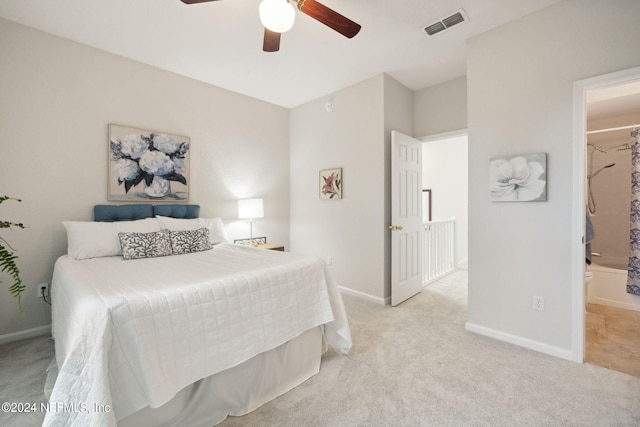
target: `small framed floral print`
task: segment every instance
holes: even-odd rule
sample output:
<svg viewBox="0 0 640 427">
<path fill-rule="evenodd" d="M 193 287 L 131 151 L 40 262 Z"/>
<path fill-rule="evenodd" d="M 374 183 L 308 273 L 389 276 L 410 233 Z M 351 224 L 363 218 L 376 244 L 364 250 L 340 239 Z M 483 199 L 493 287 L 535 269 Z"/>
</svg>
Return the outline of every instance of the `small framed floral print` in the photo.
<svg viewBox="0 0 640 427">
<path fill-rule="evenodd" d="M 111 124 L 109 124 L 109 168 L 108 200 L 115 201 L 139 202 L 188 201 L 189 195 L 189 167 L 190 137 Z"/>
<path fill-rule="evenodd" d="M 547 194 L 546 153 L 522 154 L 490 158 L 490 200 L 495 202 L 512 201 L 521 201 L 525 202 L 536 201 L 547 201 Z"/>
<path fill-rule="evenodd" d="M 331 169 L 320 170 L 319 187 L 319 195 L 321 200 L 334 200 L 341 199 L 343 186 L 342 179 L 342 168 L 335 168 Z"/>
</svg>

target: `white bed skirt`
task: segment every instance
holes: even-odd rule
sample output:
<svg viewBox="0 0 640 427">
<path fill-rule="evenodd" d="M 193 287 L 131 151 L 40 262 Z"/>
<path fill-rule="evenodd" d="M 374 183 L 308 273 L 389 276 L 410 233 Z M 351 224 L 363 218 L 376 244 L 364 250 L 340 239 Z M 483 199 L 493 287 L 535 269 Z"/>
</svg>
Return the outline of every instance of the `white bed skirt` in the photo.
<svg viewBox="0 0 640 427">
<path fill-rule="evenodd" d="M 118 427 L 159 426 L 174 426 L 178 425 L 210 427 L 223 421 L 229 415 L 240 416 L 248 413 L 269 401 L 287 392 L 319 372 L 321 355 L 324 349 L 322 326 L 311 329 L 294 339 L 274 349 L 258 355 L 234 367 L 199 381 L 183 389 L 167 403 L 158 408 L 145 408 L 118 421 Z"/>
</svg>

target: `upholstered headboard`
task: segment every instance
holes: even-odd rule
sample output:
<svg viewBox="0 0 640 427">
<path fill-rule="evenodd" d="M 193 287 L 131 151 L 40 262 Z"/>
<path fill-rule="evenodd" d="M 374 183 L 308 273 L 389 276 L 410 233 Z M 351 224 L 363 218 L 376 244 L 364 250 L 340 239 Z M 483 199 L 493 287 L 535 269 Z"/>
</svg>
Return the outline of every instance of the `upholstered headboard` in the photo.
<svg viewBox="0 0 640 427">
<path fill-rule="evenodd" d="M 200 205 L 182 205 L 178 204 L 172 205 L 168 204 L 166 205 L 155 205 L 153 208 L 154 216 L 161 216 L 187 219 L 196 218 L 200 217 L 199 216 Z"/>
<path fill-rule="evenodd" d="M 94 205 L 94 221 L 107 222 L 136 220 L 153 217 L 156 215 L 177 218 L 198 218 L 200 205 L 173 205 L 169 204 L 165 205 L 139 204 L 132 204 L 128 205 Z"/>
</svg>

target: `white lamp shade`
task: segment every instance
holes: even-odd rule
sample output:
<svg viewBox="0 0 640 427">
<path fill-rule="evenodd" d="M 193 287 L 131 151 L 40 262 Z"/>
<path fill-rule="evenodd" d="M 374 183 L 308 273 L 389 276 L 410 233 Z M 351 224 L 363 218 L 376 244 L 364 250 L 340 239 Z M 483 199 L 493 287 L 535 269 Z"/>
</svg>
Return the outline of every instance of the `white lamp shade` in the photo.
<svg viewBox="0 0 640 427">
<path fill-rule="evenodd" d="M 282 33 L 290 30 L 294 24 L 295 16 L 295 8 L 286 0 L 263 0 L 259 7 L 259 13 L 262 24 L 268 29 L 275 32 Z"/>
<path fill-rule="evenodd" d="M 250 199 L 238 200 L 238 217 L 241 219 L 245 219 L 260 218 L 264 217 L 263 206 L 263 199 L 258 198 L 254 199 Z"/>
</svg>

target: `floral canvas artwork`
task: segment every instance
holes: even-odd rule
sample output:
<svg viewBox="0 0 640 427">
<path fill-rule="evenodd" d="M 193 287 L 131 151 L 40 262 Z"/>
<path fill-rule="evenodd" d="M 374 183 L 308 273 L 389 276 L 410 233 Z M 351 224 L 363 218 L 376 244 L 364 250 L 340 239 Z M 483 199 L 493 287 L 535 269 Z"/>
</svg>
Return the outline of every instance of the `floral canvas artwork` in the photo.
<svg viewBox="0 0 640 427">
<path fill-rule="evenodd" d="M 111 124 L 109 128 L 109 182 L 108 199 L 115 201 L 142 202 L 157 201 L 187 201 L 189 196 L 189 183 L 188 178 L 190 141 L 188 137 L 153 131 Z"/>
<path fill-rule="evenodd" d="M 342 198 L 342 168 L 336 168 L 332 169 L 321 170 L 319 182 L 320 188 L 320 200 L 333 200 Z"/>
<path fill-rule="evenodd" d="M 490 197 L 492 201 L 546 201 L 547 191 L 546 164 L 546 153 L 535 153 L 533 154 L 524 154 L 490 159 Z"/>
</svg>

